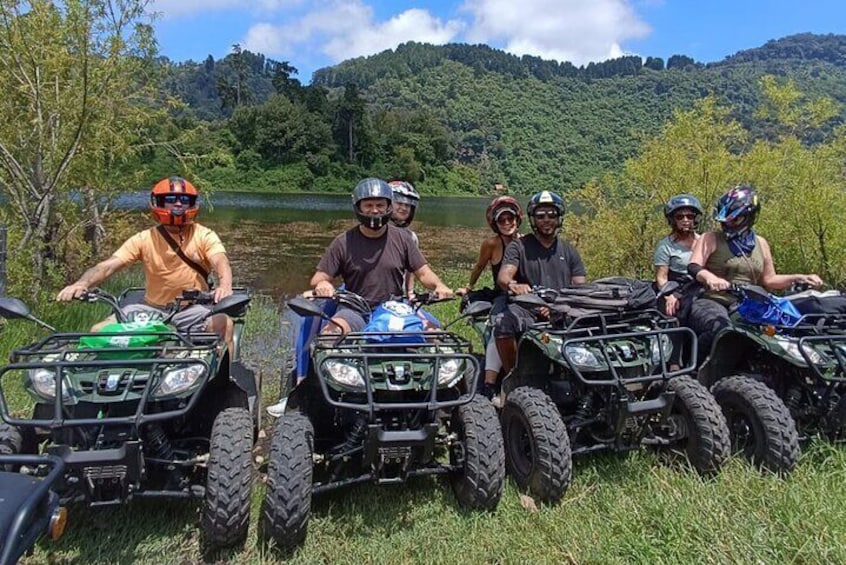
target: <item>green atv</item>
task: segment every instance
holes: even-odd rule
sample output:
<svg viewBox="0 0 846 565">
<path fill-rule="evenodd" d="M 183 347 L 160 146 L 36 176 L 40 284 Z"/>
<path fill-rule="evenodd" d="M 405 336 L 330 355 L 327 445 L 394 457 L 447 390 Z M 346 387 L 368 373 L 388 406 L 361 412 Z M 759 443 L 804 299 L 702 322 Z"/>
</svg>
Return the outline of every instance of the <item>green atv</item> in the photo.
<svg viewBox="0 0 846 565">
<path fill-rule="evenodd" d="M 685 452 L 692 466 L 704 476 L 717 472 L 729 456 L 729 436 L 725 420 L 711 394 L 691 376 L 696 368 L 692 362 L 674 371 L 668 367 L 674 344 L 682 344 L 695 355 L 695 334 L 653 308 L 626 309 L 620 308 L 576 314 L 570 293 L 588 293 L 590 288 L 571 289 L 535 289 L 532 294 L 510 297 L 514 301 L 529 308 L 549 308 L 550 320 L 534 324 L 519 337 L 517 362 L 513 371 L 502 381 L 500 399 L 507 469 L 518 485 L 546 502 L 555 502 L 563 496 L 571 479 L 572 456 L 602 451 L 627 452 L 645 445 Z"/>
<path fill-rule="evenodd" d="M 96 288 L 80 298 L 88 302 L 109 303 L 119 323 L 107 325 L 100 332 L 62 333 L 33 316 L 21 300 L 0 297 L 0 317 L 30 319 L 51 331 L 50 336 L 12 352 L 10 364 L 0 368 L 0 451 L 15 454 L 48 454 L 60 458 L 65 466 L 62 478 L 55 487 L 63 503 L 83 503 L 93 506 L 117 505 L 135 498 L 203 498 L 202 527 L 205 544 L 210 548 L 235 544 L 246 538 L 253 476 L 252 451 L 258 428 L 258 383 L 253 373 L 239 361 L 239 344 L 250 296 L 242 291 L 212 305 L 212 294 L 185 290 L 165 319 L 153 319 L 144 311 L 127 320 L 120 309 L 137 290 L 126 291 L 118 298 Z M 176 313 L 193 304 L 208 304 L 210 313 L 231 314 L 235 323 L 234 351 L 228 351 L 226 343 L 213 333 L 179 333 L 168 322 Z M 23 466 L 21 472 L 36 473 L 38 468 Z"/>
<path fill-rule="evenodd" d="M 709 356 L 700 368 L 699 381 L 711 389 L 726 416 L 731 433 L 733 448 L 761 467 L 777 473 L 789 472 L 795 467 L 800 453 L 799 443 L 819 433 L 835 441 L 846 441 L 846 313 L 835 311 L 803 314 L 792 305 L 803 298 L 799 295 L 778 299 L 759 286 L 737 285 L 730 290 L 740 301 L 730 311 L 731 325 L 717 333 Z"/>
</svg>

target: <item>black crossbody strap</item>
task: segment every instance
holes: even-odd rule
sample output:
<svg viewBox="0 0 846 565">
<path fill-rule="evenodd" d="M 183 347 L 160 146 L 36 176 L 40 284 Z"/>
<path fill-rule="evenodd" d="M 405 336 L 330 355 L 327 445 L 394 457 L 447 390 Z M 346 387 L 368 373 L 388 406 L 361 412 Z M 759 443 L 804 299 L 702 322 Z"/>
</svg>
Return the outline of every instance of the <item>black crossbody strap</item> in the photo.
<svg viewBox="0 0 846 565">
<path fill-rule="evenodd" d="M 210 273 L 207 271 L 200 265 L 187 256 L 162 224 L 158 224 L 157 229 L 168 244 L 181 259 L 191 268 L 201 275 L 211 289 L 213 287 L 212 283 L 209 277 Z"/>
</svg>

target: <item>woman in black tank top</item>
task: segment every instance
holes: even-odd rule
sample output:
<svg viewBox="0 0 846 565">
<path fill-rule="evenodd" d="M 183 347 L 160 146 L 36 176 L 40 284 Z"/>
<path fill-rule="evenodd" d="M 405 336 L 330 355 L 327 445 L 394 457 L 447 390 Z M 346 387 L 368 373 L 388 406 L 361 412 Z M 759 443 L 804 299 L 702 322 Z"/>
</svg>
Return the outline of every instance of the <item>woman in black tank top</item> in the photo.
<svg viewBox="0 0 846 565">
<path fill-rule="evenodd" d="M 468 285 L 456 290 L 455 294 L 461 296 L 470 293 L 486 267 L 490 265 L 493 281 L 493 289 L 486 289 L 481 298 L 493 301 L 491 316 L 499 314 L 507 305 L 504 293 L 496 287 L 497 276 L 501 268 L 506 246 L 520 237 L 519 230 L 523 215 L 522 209 L 515 198 L 508 196 L 494 198 L 486 210 L 486 218 L 495 235 L 487 238 L 482 242 L 477 261 L 471 272 Z M 489 398 L 493 395 L 495 384 L 502 365 L 493 340 L 486 347 L 485 373 L 484 382 L 480 392 Z"/>
</svg>

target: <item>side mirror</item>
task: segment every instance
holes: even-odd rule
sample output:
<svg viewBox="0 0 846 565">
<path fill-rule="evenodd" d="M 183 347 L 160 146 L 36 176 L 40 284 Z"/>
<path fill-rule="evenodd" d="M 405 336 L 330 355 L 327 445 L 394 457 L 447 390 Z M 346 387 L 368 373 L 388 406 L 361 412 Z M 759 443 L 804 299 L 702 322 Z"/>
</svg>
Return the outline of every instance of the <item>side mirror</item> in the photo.
<svg viewBox="0 0 846 565">
<path fill-rule="evenodd" d="M 20 318 L 29 319 L 31 315 L 28 306 L 22 301 L 16 298 L 6 297 L 0 297 L 0 316 L 9 319 L 15 319 Z"/>
<path fill-rule="evenodd" d="M 543 299 L 539 296 L 535 294 L 531 294 L 517 295 L 511 296 L 510 299 L 512 301 L 523 306 L 532 307 L 546 307 L 550 305 Z"/>
<path fill-rule="evenodd" d="M 251 297 L 247 294 L 239 294 L 241 293 L 228 296 L 212 306 L 211 311 L 214 314 L 222 313 L 225 314 L 235 314 L 244 310 L 251 301 Z"/>
<path fill-rule="evenodd" d="M 672 294 L 678 290 L 681 286 L 679 282 L 673 281 L 667 281 L 659 290 L 657 294 L 657 298 L 663 298 Z"/>
<path fill-rule="evenodd" d="M 743 288 L 744 292 L 747 296 L 753 300 L 763 302 L 767 302 L 770 298 L 770 294 L 767 290 L 762 287 L 755 285 L 748 285 Z"/>
<path fill-rule="evenodd" d="M 287 301 L 287 306 L 295 313 L 303 317 L 320 317 L 326 319 L 328 318 L 321 305 L 312 300 L 309 300 L 298 296 Z"/>
<path fill-rule="evenodd" d="M 26 319 L 32 321 L 45 328 L 51 331 L 56 331 L 53 327 L 32 315 L 28 306 L 19 299 L 10 297 L 0 297 L 0 316 L 9 319 Z"/>
<path fill-rule="evenodd" d="M 492 303 L 487 301 L 475 301 L 470 303 L 464 311 L 462 315 L 469 317 L 474 317 L 488 314 L 492 307 Z"/>
</svg>

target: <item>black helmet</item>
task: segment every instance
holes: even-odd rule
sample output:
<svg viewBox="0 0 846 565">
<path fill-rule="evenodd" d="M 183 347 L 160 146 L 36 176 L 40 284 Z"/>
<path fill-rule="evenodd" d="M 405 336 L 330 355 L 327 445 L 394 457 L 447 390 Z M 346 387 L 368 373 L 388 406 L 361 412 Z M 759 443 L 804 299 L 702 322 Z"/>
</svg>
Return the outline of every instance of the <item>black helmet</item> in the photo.
<svg viewBox="0 0 846 565">
<path fill-rule="evenodd" d="M 540 206 L 552 206 L 558 211 L 558 219 L 556 229 L 556 234 L 563 224 L 563 217 L 565 210 L 564 200 L 558 195 L 550 191 L 542 191 L 532 195 L 527 206 L 527 212 L 533 232 L 537 233 L 537 229 L 536 225 L 535 216 L 536 209 Z"/>
<path fill-rule="evenodd" d="M 757 215 L 760 210 L 760 205 L 756 190 L 750 185 L 738 185 L 730 190 L 717 201 L 714 210 L 714 220 L 722 225 L 723 232 L 729 240 L 746 232 L 754 225 Z M 740 222 L 735 222 L 729 227 L 726 222 L 741 218 Z"/>
<path fill-rule="evenodd" d="M 357 218 L 362 225 L 372 229 L 379 229 L 389 221 L 392 213 L 393 192 L 391 188 L 385 181 L 375 178 L 366 178 L 358 183 L 354 189 L 352 196 L 353 207 Z M 388 205 L 386 213 L 380 216 L 373 216 L 361 213 L 359 205 L 362 200 L 371 198 L 383 198 L 388 201 Z"/>
<path fill-rule="evenodd" d="M 393 192 L 393 202 L 410 205 L 410 213 L 406 220 L 399 222 L 392 218 L 393 222 L 400 227 L 407 227 L 413 220 L 420 197 L 420 195 L 410 182 L 395 180 L 388 182 Z"/>
<path fill-rule="evenodd" d="M 695 218 L 693 223 L 694 229 L 698 228 L 703 211 L 700 201 L 695 196 L 688 194 L 680 194 L 672 197 L 667 201 L 664 207 L 664 215 L 671 227 L 675 227 L 674 222 L 674 213 L 680 209 L 689 208 L 695 211 Z"/>
</svg>

